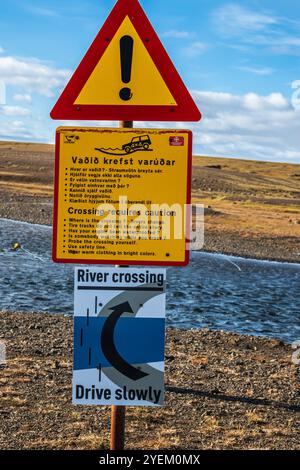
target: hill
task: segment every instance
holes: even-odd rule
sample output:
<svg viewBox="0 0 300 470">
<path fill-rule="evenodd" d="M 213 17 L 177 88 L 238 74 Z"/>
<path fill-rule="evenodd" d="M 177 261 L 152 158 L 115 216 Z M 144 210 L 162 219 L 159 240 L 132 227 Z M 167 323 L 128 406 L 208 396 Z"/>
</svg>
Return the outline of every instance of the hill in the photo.
<svg viewBox="0 0 300 470">
<path fill-rule="evenodd" d="M 241 160 L 236 159 L 195 156 L 193 162 L 192 199 L 194 203 L 201 203 L 205 205 L 205 250 L 247 257 L 291 261 L 300 261 L 300 248 L 298 242 L 300 234 L 300 165 Z M 52 207 L 54 156 L 54 145 L 10 142 L 0 142 L 0 217 L 22 220 L 34 223 L 52 224 Z"/>
</svg>

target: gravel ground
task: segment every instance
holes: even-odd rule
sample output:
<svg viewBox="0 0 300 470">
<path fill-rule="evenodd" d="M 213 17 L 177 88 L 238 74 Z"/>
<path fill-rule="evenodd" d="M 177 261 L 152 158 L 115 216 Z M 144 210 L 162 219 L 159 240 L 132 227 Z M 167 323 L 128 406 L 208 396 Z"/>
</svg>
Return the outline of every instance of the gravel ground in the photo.
<svg viewBox="0 0 300 470">
<path fill-rule="evenodd" d="M 299 367 L 291 362 L 292 348 L 280 341 L 205 330 L 191 331 L 168 329 L 166 353 L 166 405 L 162 408 L 127 407 L 126 449 L 300 449 L 300 438 L 299 413 L 300 409 L 299 384 Z M 0 313 L 0 338 L 6 342 L 8 363 L 0 369 L 1 408 L 0 449 L 106 449 L 109 444 L 109 407 L 73 406 L 71 401 L 72 347 L 72 319 L 57 315 Z"/>
</svg>

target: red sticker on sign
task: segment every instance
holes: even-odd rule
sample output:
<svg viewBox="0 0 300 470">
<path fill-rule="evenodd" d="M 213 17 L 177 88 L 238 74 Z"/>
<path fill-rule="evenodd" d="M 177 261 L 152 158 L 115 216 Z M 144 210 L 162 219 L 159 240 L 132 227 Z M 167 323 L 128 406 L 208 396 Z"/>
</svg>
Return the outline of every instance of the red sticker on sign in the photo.
<svg viewBox="0 0 300 470">
<path fill-rule="evenodd" d="M 184 137 L 180 136 L 172 136 L 169 138 L 169 142 L 170 146 L 183 146 L 184 144 Z"/>
</svg>

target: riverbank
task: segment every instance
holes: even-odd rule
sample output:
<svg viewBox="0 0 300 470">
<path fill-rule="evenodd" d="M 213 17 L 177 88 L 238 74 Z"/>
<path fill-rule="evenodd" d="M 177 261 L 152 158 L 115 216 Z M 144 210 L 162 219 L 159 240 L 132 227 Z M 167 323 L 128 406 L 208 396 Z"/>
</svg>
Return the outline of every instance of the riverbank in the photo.
<svg viewBox="0 0 300 470">
<path fill-rule="evenodd" d="M 291 362 L 292 348 L 280 341 L 221 332 L 168 329 L 166 351 L 166 406 L 160 409 L 128 407 L 127 416 L 126 449 L 299 449 L 299 413 L 300 409 L 299 390 L 299 367 Z M 72 319 L 57 315 L 9 313 L 0 313 L 0 339 L 6 343 L 8 364 L 0 369 L 1 402 L 0 415 L 0 449 L 92 449 L 107 448 L 109 441 L 109 421 L 110 411 L 108 407 L 73 406 L 71 401 L 72 351 Z"/>
<path fill-rule="evenodd" d="M 203 251 L 228 254 L 248 258 L 296 262 L 300 262 L 300 174 L 299 165 L 204 157 L 193 157 L 192 202 L 205 205 L 205 243 Z M 54 149 L 52 145 L 0 142 L 0 217 L 47 225 L 52 225 Z"/>
</svg>

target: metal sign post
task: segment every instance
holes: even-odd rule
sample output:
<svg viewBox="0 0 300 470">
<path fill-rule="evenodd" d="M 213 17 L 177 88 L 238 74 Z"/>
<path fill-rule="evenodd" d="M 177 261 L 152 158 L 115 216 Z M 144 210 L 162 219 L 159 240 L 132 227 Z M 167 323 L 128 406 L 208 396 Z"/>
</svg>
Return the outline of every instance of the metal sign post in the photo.
<svg viewBox="0 0 300 470">
<path fill-rule="evenodd" d="M 125 438 L 126 413 L 126 406 L 113 405 L 111 408 L 111 420 L 110 443 L 110 450 L 124 450 Z"/>
<path fill-rule="evenodd" d="M 124 450 L 125 438 L 126 416 L 126 406 L 112 405 L 111 410 L 111 419 L 110 442 L 110 450 Z M 133 128 L 133 121 L 119 121 L 119 128 Z"/>
<path fill-rule="evenodd" d="M 115 203 L 126 190 L 126 200 L 138 201 L 146 218 L 143 227 L 147 235 L 152 203 L 159 207 L 153 215 L 164 213 L 175 222 L 175 217 L 183 212 L 175 207 L 183 208 L 191 202 L 192 132 L 187 130 L 169 129 L 133 129 L 133 121 L 200 121 L 201 114 L 166 52 L 138 0 L 118 0 L 109 16 L 50 113 L 53 120 L 119 120 L 119 129 L 75 128 L 63 127 L 56 130 L 55 188 L 53 246 L 53 261 L 65 263 L 123 265 L 186 266 L 190 260 L 186 240 L 189 236 L 190 221 L 185 210 L 177 225 L 182 236 L 172 237 L 162 231 L 169 225 L 159 220 L 152 224 L 151 237 L 132 242 L 128 249 L 109 249 L 101 236 L 106 229 L 99 225 L 99 204 Z M 162 406 L 164 399 L 165 294 L 166 272 L 161 268 L 159 281 L 155 280 L 154 270 L 137 268 L 134 278 L 130 278 L 131 267 L 124 271 L 107 269 L 110 286 L 99 271 L 88 267 L 75 282 L 73 404 L 111 405 L 110 450 L 124 450 L 125 441 L 126 406 Z M 115 333 L 115 325 L 120 321 L 121 328 Z M 159 209 L 162 204 L 169 205 L 171 209 Z M 130 235 L 126 230 L 124 246 Z M 141 332 L 147 331 L 147 342 Z"/>
</svg>

